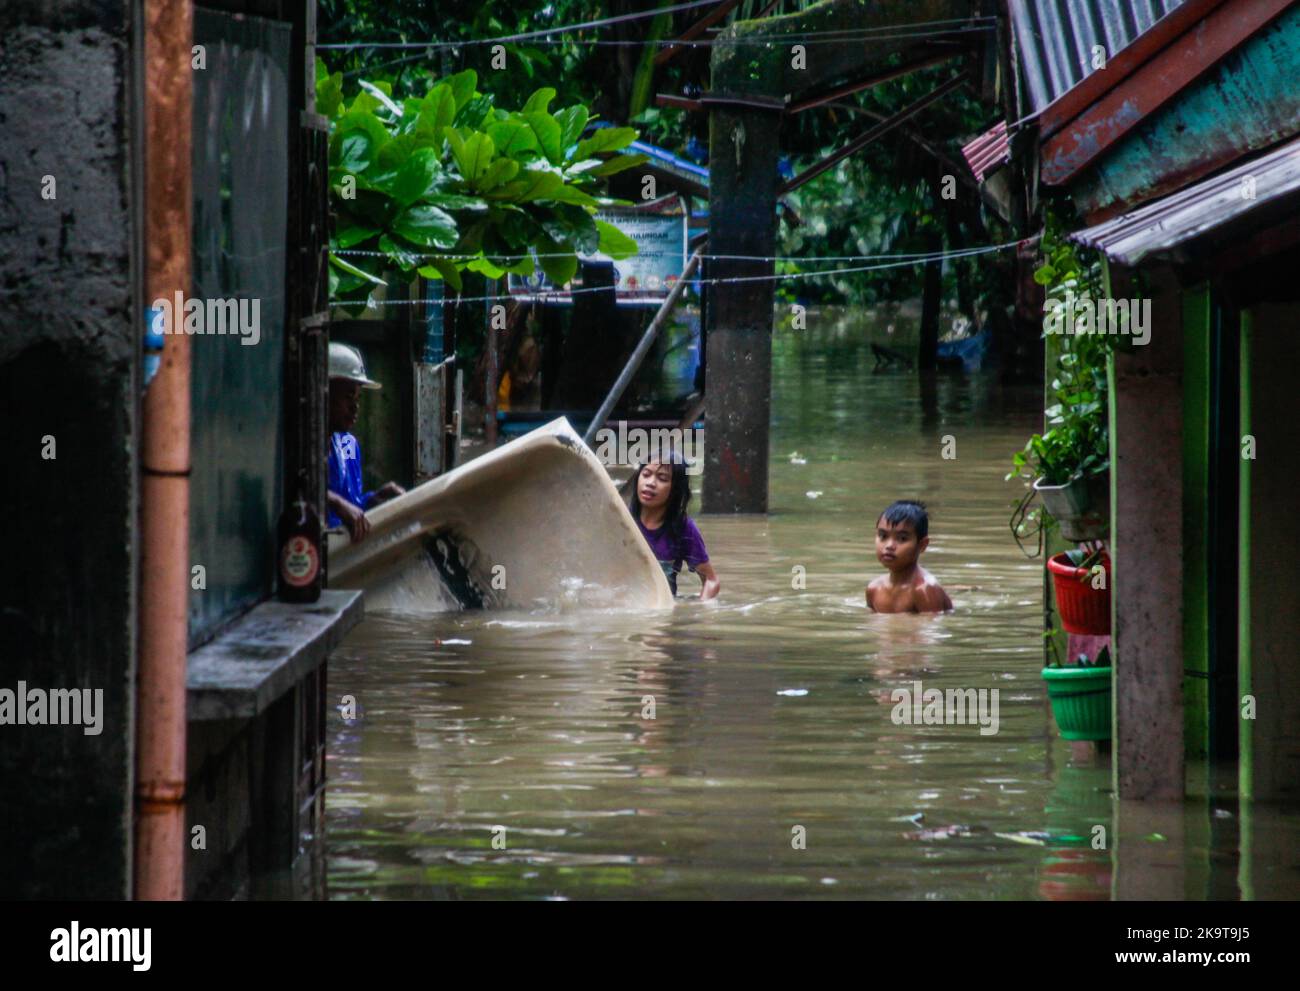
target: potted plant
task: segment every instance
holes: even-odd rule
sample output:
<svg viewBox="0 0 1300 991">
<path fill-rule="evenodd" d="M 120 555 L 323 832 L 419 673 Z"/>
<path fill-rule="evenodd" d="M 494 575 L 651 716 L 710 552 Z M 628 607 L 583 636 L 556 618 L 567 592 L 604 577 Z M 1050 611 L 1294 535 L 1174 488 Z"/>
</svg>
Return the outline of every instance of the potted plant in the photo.
<svg viewBox="0 0 1300 991">
<path fill-rule="evenodd" d="M 1081 654 L 1071 666 L 1050 666 L 1042 669 L 1055 719 L 1063 737 L 1069 740 L 1097 741 L 1111 739 L 1111 687 L 1112 669 L 1109 647 L 1103 646 L 1094 658 Z"/>
<path fill-rule="evenodd" d="M 1075 549 L 1059 553 L 1048 560 L 1047 567 L 1054 581 L 1056 603 L 1063 627 L 1068 633 L 1097 636 L 1110 634 L 1110 559 L 1104 551 Z"/>
<path fill-rule="evenodd" d="M 1081 326 L 1068 325 L 1063 315 L 1072 311 L 1061 302 L 1072 297 L 1101 297 L 1102 289 L 1099 264 L 1083 262 L 1072 245 L 1062 239 L 1052 223 L 1044 234 L 1045 263 L 1035 273 L 1035 280 L 1047 287 L 1045 334 L 1060 335 L 1060 348 L 1051 388 L 1055 403 L 1044 410 L 1045 430 L 1030 437 L 1024 448 L 1013 455 L 1013 470 L 1006 478 L 1022 477 L 1032 482 L 1032 490 L 1040 496 L 1047 514 L 1058 523 L 1064 538 L 1076 544 L 1109 537 L 1109 438 L 1106 415 L 1107 397 L 1107 355 L 1112 346 L 1109 335 L 1089 333 Z"/>
</svg>

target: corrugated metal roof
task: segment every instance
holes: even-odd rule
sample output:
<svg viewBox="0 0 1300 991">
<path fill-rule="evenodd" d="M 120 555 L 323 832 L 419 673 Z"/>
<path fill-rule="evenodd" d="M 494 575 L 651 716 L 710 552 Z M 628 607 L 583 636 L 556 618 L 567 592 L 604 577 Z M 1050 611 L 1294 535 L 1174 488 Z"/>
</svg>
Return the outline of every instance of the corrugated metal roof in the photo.
<svg viewBox="0 0 1300 991">
<path fill-rule="evenodd" d="M 1181 5 L 1185 0 L 1008 0 L 1017 44 L 1017 56 L 1032 112 L 1040 111 L 1091 73 L 1094 46 L 1102 45 L 1109 60 L 1168 13 Z"/>
<path fill-rule="evenodd" d="M 962 152 L 977 181 L 982 182 L 988 174 L 1007 162 L 1010 156 L 1007 125 L 1005 121 L 1001 121 L 991 129 L 962 147 Z"/>
<path fill-rule="evenodd" d="M 1258 158 L 1117 218 L 1071 234 L 1069 240 L 1103 251 L 1111 260 L 1127 266 L 1136 265 L 1149 256 L 1174 248 L 1300 189 L 1300 139 L 1296 139 Z"/>
</svg>

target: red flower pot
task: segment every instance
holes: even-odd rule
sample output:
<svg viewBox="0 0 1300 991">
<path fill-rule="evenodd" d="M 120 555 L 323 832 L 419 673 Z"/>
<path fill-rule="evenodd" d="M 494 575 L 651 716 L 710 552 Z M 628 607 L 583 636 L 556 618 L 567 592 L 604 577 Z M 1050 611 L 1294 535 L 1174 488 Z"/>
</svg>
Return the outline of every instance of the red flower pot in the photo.
<svg viewBox="0 0 1300 991">
<path fill-rule="evenodd" d="M 1103 554 L 1100 561 L 1105 571 L 1105 589 L 1092 588 L 1091 568 L 1075 567 L 1064 552 L 1048 559 L 1047 566 L 1053 577 L 1057 606 L 1064 629 L 1068 632 L 1077 634 L 1104 635 L 1110 633 L 1110 601 L 1111 571 L 1109 556 Z"/>
</svg>

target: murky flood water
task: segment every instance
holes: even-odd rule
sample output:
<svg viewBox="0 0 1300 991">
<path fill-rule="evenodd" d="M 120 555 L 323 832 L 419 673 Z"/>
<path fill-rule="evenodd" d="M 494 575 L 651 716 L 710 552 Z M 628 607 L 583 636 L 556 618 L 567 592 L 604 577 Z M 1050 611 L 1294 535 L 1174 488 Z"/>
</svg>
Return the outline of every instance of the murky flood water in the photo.
<svg viewBox="0 0 1300 991">
<path fill-rule="evenodd" d="M 767 518 L 697 517 L 724 589 L 717 604 L 683 600 L 669 614 L 552 610 L 411 616 L 371 614 L 331 658 L 330 695 L 356 697 L 360 717 L 350 725 L 331 713 L 327 839 L 329 896 L 336 898 L 846 897 L 927 899 L 1164 897 L 1233 897 L 1273 878 L 1263 853 L 1243 871 L 1237 857 L 1238 810 L 1201 800 L 1128 812 L 1111 801 L 1108 765 L 1077 765 L 1054 731 L 1041 677 L 1041 563 L 1023 558 L 1006 526 L 1016 488 L 1003 480 L 1009 459 L 1037 422 L 1037 389 L 1007 390 L 989 378 L 945 373 L 924 389 L 914 373 L 874 374 L 864 327 L 840 327 L 821 333 L 779 334 L 774 362 L 771 513 Z M 931 547 L 923 562 L 948 588 L 957 610 L 945 616 L 873 615 L 864 606 L 863 587 L 878 572 L 870 536 L 878 511 L 897 497 L 922 497 L 931 509 Z M 998 689 L 996 733 L 987 708 L 985 725 L 896 725 L 893 690 Z M 1255 822 L 1269 849 L 1295 845 L 1296 817 L 1272 814 Z M 1106 829 L 1107 849 L 1092 849 L 1096 825 Z M 698 580 L 685 573 L 680 586 L 695 592 Z"/>
</svg>

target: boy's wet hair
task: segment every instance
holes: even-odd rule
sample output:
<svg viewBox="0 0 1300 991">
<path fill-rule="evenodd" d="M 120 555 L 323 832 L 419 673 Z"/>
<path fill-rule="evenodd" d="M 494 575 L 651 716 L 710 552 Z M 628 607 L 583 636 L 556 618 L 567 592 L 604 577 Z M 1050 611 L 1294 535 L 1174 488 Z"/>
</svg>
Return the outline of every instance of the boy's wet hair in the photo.
<svg viewBox="0 0 1300 991">
<path fill-rule="evenodd" d="M 897 500 L 883 511 L 878 519 L 882 519 L 892 526 L 896 526 L 903 522 L 909 524 L 915 532 L 918 540 L 925 538 L 928 534 L 928 513 L 923 503 L 915 500 Z"/>
</svg>

